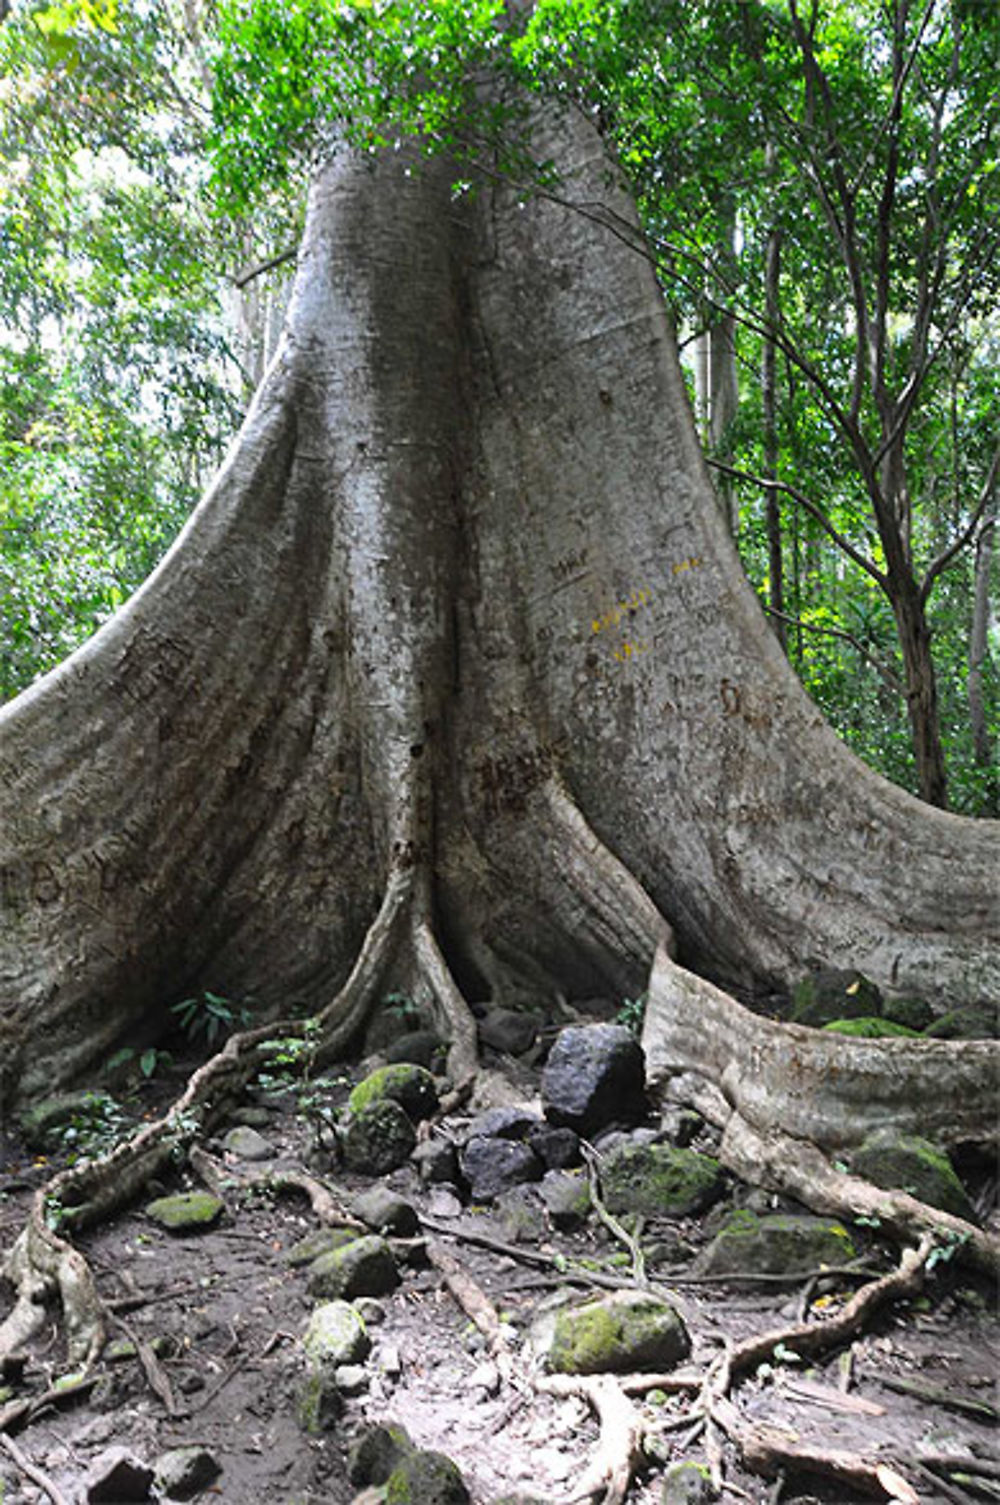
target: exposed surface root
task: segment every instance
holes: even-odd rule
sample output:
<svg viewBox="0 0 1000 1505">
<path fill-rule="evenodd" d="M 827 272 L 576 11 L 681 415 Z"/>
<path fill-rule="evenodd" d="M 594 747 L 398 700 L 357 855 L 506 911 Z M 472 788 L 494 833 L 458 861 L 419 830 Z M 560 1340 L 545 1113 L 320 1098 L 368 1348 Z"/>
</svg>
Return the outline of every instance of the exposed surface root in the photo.
<svg viewBox="0 0 1000 1505">
<path fill-rule="evenodd" d="M 573 1490 L 569 1505 L 599 1498 L 603 1505 L 620 1505 L 625 1499 L 635 1472 L 642 1460 L 645 1428 L 639 1415 L 616 1378 L 609 1375 L 550 1375 L 537 1379 L 537 1388 L 550 1394 L 579 1396 L 587 1400 L 599 1418 L 600 1430 L 597 1447 L 586 1473 Z"/>
</svg>

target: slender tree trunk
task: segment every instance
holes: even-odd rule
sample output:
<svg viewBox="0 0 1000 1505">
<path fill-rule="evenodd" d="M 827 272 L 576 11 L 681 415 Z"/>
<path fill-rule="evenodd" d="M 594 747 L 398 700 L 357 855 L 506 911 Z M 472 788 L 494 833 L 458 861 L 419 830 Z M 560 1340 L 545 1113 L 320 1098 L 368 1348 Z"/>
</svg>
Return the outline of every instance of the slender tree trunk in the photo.
<svg viewBox="0 0 1000 1505">
<path fill-rule="evenodd" d="M 968 698 L 975 764 L 987 773 L 989 784 L 985 805 L 986 812 L 995 815 L 1000 813 L 1000 775 L 997 764 L 998 750 L 995 736 L 991 735 L 987 719 L 983 686 L 983 672 L 987 654 L 987 637 L 990 609 L 990 592 L 994 537 L 996 529 L 996 503 L 994 499 L 991 511 L 985 516 L 979 532 L 976 549 L 974 579 L 973 611 L 969 650 Z"/>
<path fill-rule="evenodd" d="M 285 337 L 218 480 L 153 578 L 89 644 L 0 712 L 0 1066 L 9 1104 L 90 1071 L 120 1044 L 163 1035 L 174 1000 L 206 987 L 278 1011 L 321 1010 L 330 1050 L 344 1044 L 381 991 L 402 985 L 437 1011 L 455 1045 L 471 1038 L 462 994 L 504 998 L 515 990 L 615 997 L 643 987 L 660 942 L 730 986 L 770 988 L 795 979 L 809 958 L 858 967 L 887 988 L 954 999 L 994 997 L 998 986 L 997 827 L 928 809 L 863 768 L 822 723 L 768 629 L 712 497 L 654 271 L 622 234 L 637 223 L 630 205 L 607 185 L 606 162 L 588 125 L 569 113 L 544 144 L 588 214 L 485 186 L 474 206 L 454 205 L 448 168 L 340 156 L 315 182 Z"/>
<path fill-rule="evenodd" d="M 782 648 L 787 652 L 784 587 L 783 551 L 780 501 L 777 491 L 769 488 L 766 499 L 766 515 L 768 546 L 768 601 L 773 612 L 772 627 Z M 761 377 L 765 479 L 776 481 L 778 476 L 779 444 L 777 425 L 777 351 L 775 339 L 769 333 L 764 336 Z M 774 227 L 768 235 L 765 266 L 767 326 L 769 330 L 776 329 L 780 315 L 780 272 L 781 232 Z"/>
</svg>

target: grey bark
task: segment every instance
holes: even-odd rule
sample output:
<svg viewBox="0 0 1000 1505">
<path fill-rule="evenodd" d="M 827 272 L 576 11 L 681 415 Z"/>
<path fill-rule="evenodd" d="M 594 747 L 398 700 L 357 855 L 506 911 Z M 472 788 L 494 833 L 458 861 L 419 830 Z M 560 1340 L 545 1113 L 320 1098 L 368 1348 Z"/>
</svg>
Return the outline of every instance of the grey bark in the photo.
<svg viewBox="0 0 1000 1505">
<path fill-rule="evenodd" d="M 0 1065 L 8 1105 L 93 1069 L 119 1043 L 162 1036 L 173 1000 L 205 987 L 281 1010 L 327 1008 L 338 1041 L 357 1025 L 373 995 L 395 984 L 422 990 L 471 1050 L 462 996 L 528 986 L 581 995 L 642 989 L 657 942 L 672 935 L 683 959 L 729 986 L 773 986 L 793 979 L 808 958 L 860 968 L 886 988 L 956 999 L 996 995 L 998 826 L 931 811 L 867 771 L 834 739 L 790 671 L 744 578 L 706 475 L 653 270 L 599 220 L 636 224 L 588 127 L 569 117 L 554 145 L 582 214 L 539 198 L 522 208 L 501 189 L 485 189 L 471 209 L 452 203 L 447 169 L 340 157 L 316 180 L 284 339 L 221 474 L 161 567 L 119 615 L 69 661 L 0 712 Z"/>
<path fill-rule="evenodd" d="M 990 773 L 992 781 L 992 799 L 989 807 L 995 815 L 1000 805 L 1000 774 L 997 767 L 998 748 L 995 734 L 991 734 L 986 713 L 983 680 L 987 651 L 994 538 L 997 524 L 995 499 L 992 508 L 984 518 L 978 537 L 975 556 L 973 608 L 969 648 L 968 698 L 975 760 L 976 764 Z"/>
</svg>

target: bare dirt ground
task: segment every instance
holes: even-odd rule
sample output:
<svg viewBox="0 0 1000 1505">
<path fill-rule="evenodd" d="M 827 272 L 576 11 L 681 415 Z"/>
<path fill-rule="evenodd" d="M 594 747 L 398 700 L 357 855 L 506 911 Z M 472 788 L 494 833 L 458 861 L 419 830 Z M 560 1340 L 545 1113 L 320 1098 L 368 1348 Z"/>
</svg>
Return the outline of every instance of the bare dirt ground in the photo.
<svg viewBox="0 0 1000 1505">
<path fill-rule="evenodd" d="M 85 1389 L 53 1401 L 13 1434 L 21 1458 L 42 1471 L 68 1502 L 85 1501 L 88 1467 L 111 1444 L 124 1444 L 149 1463 L 169 1448 L 198 1442 L 212 1451 L 223 1470 L 203 1496 L 243 1505 L 263 1500 L 295 1505 L 346 1504 L 357 1492 L 346 1476 L 346 1449 L 351 1434 L 367 1422 L 392 1418 L 406 1427 L 417 1444 L 447 1452 L 461 1468 L 475 1505 L 518 1494 L 554 1504 L 573 1500 L 598 1436 L 597 1424 L 583 1400 L 536 1393 L 527 1354 L 517 1360 L 517 1382 L 503 1381 L 474 1326 L 446 1289 L 437 1270 L 414 1255 L 397 1290 L 370 1309 L 371 1356 L 338 1424 L 320 1438 L 304 1435 L 295 1416 L 303 1325 L 315 1302 L 307 1295 L 305 1271 L 288 1264 L 287 1250 L 318 1225 L 305 1196 L 232 1185 L 223 1222 L 201 1235 L 172 1236 L 151 1223 L 139 1206 L 77 1242 L 95 1269 L 101 1294 L 114 1314 L 110 1337 L 154 1344 L 170 1395 L 157 1395 L 136 1356 L 117 1357 L 110 1344 Z M 1000 1322 L 987 1289 L 950 1263 L 937 1268 L 921 1298 L 884 1313 L 878 1326 L 816 1368 L 788 1359 L 762 1369 L 734 1392 L 743 1415 L 827 1448 L 845 1448 L 895 1465 L 927 1502 L 1000 1498 L 1000 1457 L 995 1430 Z M 623 1248 L 594 1220 L 573 1236 L 546 1228 L 511 1254 L 470 1240 L 469 1235 L 505 1244 L 510 1234 L 490 1209 L 462 1208 L 406 1167 L 387 1179 L 438 1227 L 435 1233 L 521 1335 L 538 1309 L 564 1282 L 562 1259 L 622 1276 Z M 681 1305 L 695 1345 L 684 1370 L 704 1368 L 726 1343 L 791 1321 L 808 1311 L 818 1322 L 856 1289 L 856 1280 L 729 1285 L 695 1282 L 673 1267 L 659 1278 Z M 654 1395 L 637 1401 L 658 1455 L 629 1494 L 634 1505 L 660 1502 L 664 1467 L 673 1459 L 704 1458 L 692 1424 L 681 1424 L 692 1397 Z M 804 1475 L 776 1481 L 752 1476 L 728 1450 L 726 1500 L 847 1502 L 856 1498 L 846 1487 Z M 31 1189 L 53 1168 L 8 1142 L 0 1191 L 0 1246 L 6 1249 L 23 1222 Z M 314 1163 L 307 1127 L 288 1099 L 264 1129 L 279 1159 L 233 1171 L 263 1177 L 276 1166 Z M 49 1339 L 32 1352 L 15 1396 L 43 1392 L 65 1371 L 64 1344 L 54 1313 Z M 0 1452 L 2 1505 L 26 1505 L 49 1498 L 8 1453 Z M 918 1461 L 932 1452 L 985 1459 L 983 1471 L 945 1486 Z M 694 1251 L 707 1237 L 703 1225 L 689 1222 L 644 1230 L 644 1241 L 679 1238 Z M 318 1169 L 345 1204 L 367 1183 L 332 1168 Z M 871 1263 L 882 1270 L 894 1263 L 892 1252 L 869 1245 Z M 198 1185 L 188 1169 L 167 1190 Z M 434 1131 L 460 1132 L 459 1118 Z"/>
</svg>

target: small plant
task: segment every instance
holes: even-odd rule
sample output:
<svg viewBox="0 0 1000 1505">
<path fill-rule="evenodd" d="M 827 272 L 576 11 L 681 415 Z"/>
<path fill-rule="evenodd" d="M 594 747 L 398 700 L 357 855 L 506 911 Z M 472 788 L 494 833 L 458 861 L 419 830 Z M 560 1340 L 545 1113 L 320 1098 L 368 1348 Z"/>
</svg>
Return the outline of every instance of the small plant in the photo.
<svg viewBox="0 0 1000 1505">
<path fill-rule="evenodd" d="M 137 1054 L 133 1047 L 124 1047 L 112 1055 L 105 1064 L 105 1074 L 111 1076 L 123 1068 L 135 1064 L 143 1078 L 147 1080 L 153 1077 L 160 1068 L 166 1068 L 173 1064 L 172 1053 L 155 1047 L 150 1047 Z"/>
<path fill-rule="evenodd" d="M 95 1158 L 112 1149 L 131 1129 L 131 1121 L 119 1103 L 111 1096 L 103 1092 L 86 1093 L 83 1103 L 57 1131 L 60 1142 L 67 1151 L 70 1165 L 80 1158 Z"/>
<path fill-rule="evenodd" d="M 177 1016 L 182 1030 L 190 1042 L 202 1039 L 211 1047 L 238 1028 L 246 1028 L 252 1020 L 252 1013 L 247 1005 L 236 1007 L 231 1000 L 208 990 L 204 990 L 201 994 L 180 1001 L 172 1006 L 171 1012 Z"/>
<path fill-rule="evenodd" d="M 647 998 L 645 992 L 634 999 L 624 999 L 619 1008 L 616 1015 L 616 1022 L 637 1036 L 641 1033 L 644 1020 Z"/>
<path fill-rule="evenodd" d="M 384 1012 L 396 1017 L 401 1024 L 411 1028 L 420 1025 L 420 1012 L 416 1003 L 408 994 L 396 991 L 384 995 L 382 1001 L 382 1008 Z"/>
<path fill-rule="evenodd" d="M 949 1229 L 941 1230 L 942 1241 L 931 1252 L 927 1260 L 926 1269 L 929 1273 L 938 1266 L 952 1261 L 969 1238 L 969 1233 L 962 1233 Z"/>
</svg>

